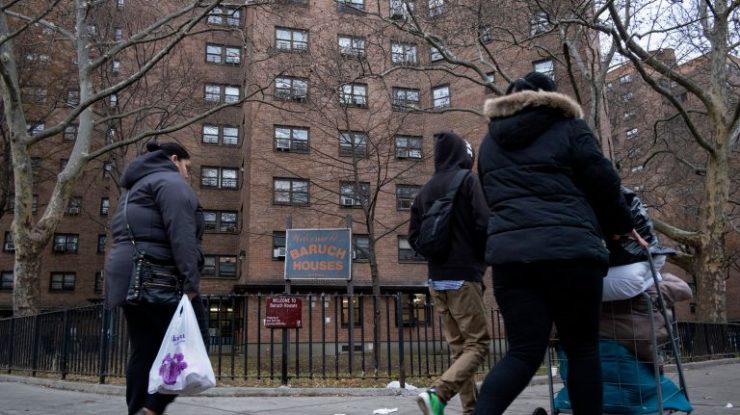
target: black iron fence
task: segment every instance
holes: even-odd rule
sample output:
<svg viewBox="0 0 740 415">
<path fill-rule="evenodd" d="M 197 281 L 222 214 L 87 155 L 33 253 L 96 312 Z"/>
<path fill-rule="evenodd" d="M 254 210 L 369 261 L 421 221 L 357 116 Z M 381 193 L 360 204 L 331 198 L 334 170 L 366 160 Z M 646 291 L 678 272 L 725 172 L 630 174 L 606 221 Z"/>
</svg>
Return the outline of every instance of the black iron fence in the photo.
<svg viewBox="0 0 740 415">
<path fill-rule="evenodd" d="M 210 355 L 217 378 L 222 382 L 240 384 L 251 379 L 265 383 L 296 383 L 303 379 L 368 379 L 382 381 L 429 377 L 440 374 L 451 364 L 452 356 L 444 338 L 441 320 L 423 294 L 380 295 L 302 294 L 301 329 L 271 329 L 264 326 L 266 294 L 207 297 L 205 303 L 208 314 L 208 335 Z M 8 373 L 49 374 L 63 378 L 71 375 L 93 377 L 104 383 L 111 377 L 123 377 L 128 356 L 128 344 L 125 321 L 119 310 L 106 311 L 99 305 L 0 320 L 0 369 Z M 677 327 L 684 361 L 740 355 L 740 325 L 680 322 Z M 489 354 L 480 371 L 487 372 L 503 355 L 507 348 L 502 320 L 498 310 L 488 310 L 491 336 Z"/>
</svg>

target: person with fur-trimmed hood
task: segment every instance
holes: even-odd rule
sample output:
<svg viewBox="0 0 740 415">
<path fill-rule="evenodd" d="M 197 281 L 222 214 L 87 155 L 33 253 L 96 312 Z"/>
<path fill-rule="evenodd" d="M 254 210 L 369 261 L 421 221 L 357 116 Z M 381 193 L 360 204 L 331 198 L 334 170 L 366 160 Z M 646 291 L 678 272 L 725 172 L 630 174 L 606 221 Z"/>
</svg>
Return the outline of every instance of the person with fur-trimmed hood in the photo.
<svg viewBox="0 0 740 415">
<path fill-rule="evenodd" d="M 598 339 L 603 277 L 607 274 L 609 254 L 604 239 L 630 234 L 637 238 L 631 215 L 620 190 L 620 179 L 609 161 L 602 154 L 591 130 L 583 119 L 581 106 L 566 95 L 556 92 L 555 82 L 544 74 L 533 72 L 511 83 L 505 96 L 487 100 L 483 111 L 490 118 L 489 131 L 480 146 L 478 168 L 490 214 L 488 227 L 485 259 L 492 267 L 494 294 L 503 316 L 509 345 L 508 353 L 488 374 L 481 388 L 475 414 L 500 415 L 526 386 L 539 367 L 547 347 L 552 324 L 555 324 L 570 365 L 568 381 L 575 415 L 601 414 L 602 398 Z"/>
</svg>

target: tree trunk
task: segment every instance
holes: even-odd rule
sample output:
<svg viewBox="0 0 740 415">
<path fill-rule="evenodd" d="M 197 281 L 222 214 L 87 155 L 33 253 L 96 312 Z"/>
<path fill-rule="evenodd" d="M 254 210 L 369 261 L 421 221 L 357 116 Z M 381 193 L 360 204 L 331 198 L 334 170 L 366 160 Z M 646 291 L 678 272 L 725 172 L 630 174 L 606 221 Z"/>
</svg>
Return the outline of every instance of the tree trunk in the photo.
<svg viewBox="0 0 740 415">
<path fill-rule="evenodd" d="M 380 351 L 380 343 L 381 311 L 380 292 L 378 268 L 376 258 L 374 251 L 374 243 L 372 250 L 370 254 L 372 259 L 370 262 L 372 288 L 373 306 L 373 366 L 374 376 L 377 376 L 379 371 Z"/>
<path fill-rule="evenodd" d="M 20 243 L 20 239 L 16 239 L 15 248 L 14 280 L 13 295 L 13 308 L 14 316 L 27 316 L 39 313 L 39 286 L 41 262 L 41 249 L 34 249 L 32 246 L 33 242 L 27 240 Z"/>
</svg>

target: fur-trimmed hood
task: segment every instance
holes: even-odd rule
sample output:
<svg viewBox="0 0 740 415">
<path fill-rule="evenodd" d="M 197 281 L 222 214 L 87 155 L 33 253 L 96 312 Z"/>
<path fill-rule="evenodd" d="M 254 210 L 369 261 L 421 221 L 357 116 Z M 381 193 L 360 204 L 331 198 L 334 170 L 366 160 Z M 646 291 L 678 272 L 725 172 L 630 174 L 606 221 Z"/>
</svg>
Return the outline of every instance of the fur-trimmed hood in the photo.
<svg viewBox="0 0 740 415">
<path fill-rule="evenodd" d="M 552 125 L 559 121 L 583 117 L 581 108 L 574 100 L 563 94 L 551 92 L 537 91 L 523 91 L 512 94 L 487 100 L 484 107 L 485 113 L 491 120 L 489 124 L 489 136 L 504 148 L 513 149 L 526 147 L 549 130 Z"/>
<path fill-rule="evenodd" d="M 583 118 L 583 112 L 579 104 L 574 100 L 568 96 L 561 93 L 540 91 L 532 91 L 528 90 L 486 100 L 484 107 L 484 113 L 488 118 L 507 117 L 513 115 L 527 108 L 542 107 L 546 107 L 560 110 L 560 111 L 565 118 Z"/>
</svg>

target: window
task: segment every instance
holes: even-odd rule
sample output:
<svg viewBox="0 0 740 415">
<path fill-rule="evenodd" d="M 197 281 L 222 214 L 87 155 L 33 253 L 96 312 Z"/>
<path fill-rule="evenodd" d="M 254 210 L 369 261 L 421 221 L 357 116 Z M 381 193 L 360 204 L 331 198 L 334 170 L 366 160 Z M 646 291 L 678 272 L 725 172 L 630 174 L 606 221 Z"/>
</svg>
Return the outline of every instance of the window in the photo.
<svg viewBox="0 0 740 415">
<path fill-rule="evenodd" d="M 3 251 L 7 253 L 11 253 L 15 251 L 12 232 L 8 231 L 6 231 L 4 237 Z"/>
<path fill-rule="evenodd" d="M 362 323 L 362 316 L 360 304 L 361 304 L 361 297 L 356 296 L 352 296 L 351 303 L 352 301 L 352 324 L 354 328 L 359 327 Z M 342 296 L 341 299 L 342 303 L 341 308 L 341 327 L 348 327 L 350 319 L 349 318 L 349 310 L 350 298 L 347 296 Z"/>
<path fill-rule="evenodd" d="M 64 169 L 68 163 L 68 161 L 70 160 L 62 158 L 64 159 L 60 159 L 60 168 L 59 170 L 60 172 L 64 170 Z"/>
<path fill-rule="evenodd" d="M 633 92 L 629 91 L 631 92 L 627 92 L 622 95 L 622 101 L 624 102 L 628 102 L 632 100 L 634 96 Z"/>
<path fill-rule="evenodd" d="M 80 91 L 77 89 L 68 89 L 67 92 L 66 103 L 71 106 L 75 106 L 79 104 L 80 102 Z"/>
<path fill-rule="evenodd" d="M 422 137 L 416 136 L 399 135 L 395 137 L 396 158 L 403 159 L 407 158 L 418 159 L 422 159 Z"/>
<path fill-rule="evenodd" d="M 42 166 L 42 159 L 39 157 L 31 157 L 31 165 L 33 174 L 38 174 Z"/>
<path fill-rule="evenodd" d="M 440 15 L 445 12 L 445 7 L 444 0 L 428 0 L 428 4 L 429 14 L 430 17 L 435 17 Z"/>
<path fill-rule="evenodd" d="M 51 57 L 47 54 L 40 53 L 34 52 L 30 52 L 25 55 L 25 57 L 26 61 L 33 64 L 44 64 L 49 63 Z"/>
<path fill-rule="evenodd" d="M 412 294 L 404 294 L 402 301 L 402 321 L 404 326 L 409 326 L 413 327 L 418 326 L 423 326 L 429 324 L 430 320 L 431 310 L 427 299 L 427 295 L 422 293 L 414 293 Z"/>
<path fill-rule="evenodd" d="M 414 44 L 407 43 L 391 42 L 391 56 L 393 64 L 404 64 L 413 65 L 417 63 L 417 46 Z"/>
<path fill-rule="evenodd" d="M 552 60 L 548 59 L 544 60 L 537 61 L 533 63 L 533 70 L 544 74 L 554 80 L 554 65 Z"/>
<path fill-rule="evenodd" d="M 2 271 L 0 274 L 0 291 L 12 291 L 14 283 L 14 276 L 13 271 Z"/>
<path fill-rule="evenodd" d="M 241 48 L 212 44 L 206 44 L 206 62 L 211 63 L 219 64 L 238 65 L 241 63 Z"/>
<path fill-rule="evenodd" d="M 232 126 L 222 125 L 204 124 L 202 130 L 202 142 L 208 144 L 237 145 L 239 140 L 239 128 Z"/>
<path fill-rule="evenodd" d="M 636 114 L 636 111 L 632 110 L 628 111 L 626 111 L 623 116 L 624 118 L 624 120 L 629 120 L 635 118 Z"/>
<path fill-rule="evenodd" d="M 11 213 L 14 213 L 15 207 L 15 197 L 12 193 L 8 197 L 7 207 L 7 211 Z M 36 214 L 38 209 L 38 195 L 34 194 L 33 196 L 32 194 L 32 204 L 31 206 L 32 214 Z"/>
<path fill-rule="evenodd" d="M 487 44 L 492 42 L 493 40 L 493 36 L 492 27 L 488 25 L 484 25 L 479 28 L 479 39 L 481 43 Z"/>
<path fill-rule="evenodd" d="M 305 179 L 283 178 L 273 178 L 273 203 L 280 205 L 292 205 L 307 206 L 310 200 L 309 195 L 309 181 Z"/>
<path fill-rule="evenodd" d="M 209 187 L 227 189 L 238 189 L 238 177 L 236 168 L 212 167 L 202 167 L 201 172 L 201 187 Z"/>
<path fill-rule="evenodd" d="M 79 234 L 64 234 L 58 233 L 54 235 L 53 244 L 53 253 L 77 253 L 79 245 Z"/>
<path fill-rule="evenodd" d="M 66 126 L 63 134 L 63 138 L 66 140 L 71 141 L 75 141 L 77 136 L 78 130 L 78 125 L 76 124 L 71 124 L 67 126 Z"/>
<path fill-rule="evenodd" d="M 123 34 L 122 28 L 118 27 L 115 27 L 114 30 L 114 40 L 115 42 L 119 42 L 122 40 Z"/>
<path fill-rule="evenodd" d="M 437 109 L 446 108 L 450 107 L 450 91 L 448 85 L 441 86 L 433 87 L 432 91 L 433 103 L 433 108 Z"/>
<path fill-rule="evenodd" d="M 47 91 L 45 88 L 37 87 L 23 87 L 23 94 L 27 97 L 28 101 L 34 103 L 38 104 L 42 104 L 46 103 L 47 99 Z"/>
<path fill-rule="evenodd" d="M 114 59 L 111 63 L 111 70 L 113 74 L 117 74 L 120 73 L 121 68 L 121 64 L 120 60 Z"/>
<path fill-rule="evenodd" d="M 106 144 L 110 144 L 116 141 L 117 141 L 117 132 L 116 128 L 111 126 L 106 130 L 106 134 L 105 136 L 106 140 Z"/>
<path fill-rule="evenodd" d="M 368 138 L 366 133 L 355 131 L 341 131 L 339 135 L 339 155 L 342 156 L 367 157 L 367 144 Z"/>
<path fill-rule="evenodd" d="M 116 0 L 116 7 L 120 10 L 124 8 L 124 5 L 125 1 L 123 0 Z"/>
<path fill-rule="evenodd" d="M 415 4 L 414 0 L 390 0 L 390 18 L 402 18 L 414 12 L 415 10 Z"/>
<path fill-rule="evenodd" d="M 51 274 L 50 283 L 50 291 L 73 291 L 75 287 L 76 273 L 64 273 L 56 272 Z"/>
<path fill-rule="evenodd" d="M 238 213 L 234 211 L 224 211 L 204 210 L 203 212 L 205 224 L 205 230 L 207 231 L 225 233 L 232 233 L 238 231 Z"/>
<path fill-rule="evenodd" d="M 107 197 L 102 197 L 100 203 L 100 215 L 102 216 L 106 216 L 109 214 L 110 206 L 110 199 Z"/>
<path fill-rule="evenodd" d="M 365 261 L 369 260 L 369 249 L 370 241 L 368 235 L 353 235 L 353 259 L 359 261 Z"/>
<path fill-rule="evenodd" d="M 204 255 L 204 265 L 202 275 L 207 277 L 224 278 L 228 278 L 235 277 L 237 273 L 237 257 L 228 255 Z"/>
<path fill-rule="evenodd" d="M 205 84 L 205 101 L 212 103 L 231 103 L 238 102 L 240 98 L 240 87 L 238 86 L 214 84 Z"/>
<path fill-rule="evenodd" d="M 106 178 L 110 178 L 112 174 L 113 169 L 113 165 L 112 162 L 104 162 L 103 165 L 103 177 Z"/>
<path fill-rule="evenodd" d="M 638 130 L 637 128 L 633 128 L 626 131 L 626 138 L 629 140 L 634 139 L 638 137 Z"/>
<path fill-rule="evenodd" d="M 117 94 L 111 94 L 109 97 L 109 106 L 112 107 L 116 107 L 118 103 L 118 101 Z"/>
<path fill-rule="evenodd" d="M 298 51 L 300 52 L 308 50 L 308 31 L 298 29 L 282 28 L 277 27 L 276 29 L 276 48 L 281 51 Z"/>
<path fill-rule="evenodd" d="M 443 54 L 442 54 L 438 48 L 432 46 L 431 48 L 430 46 L 430 60 L 431 62 L 435 62 L 442 61 L 444 58 Z"/>
<path fill-rule="evenodd" d="M 487 94 L 494 93 L 495 91 L 492 85 L 493 84 L 495 84 L 495 74 L 494 72 L 490 72 L 486 74 L 486 81 L 488 84 L 485 88 L 485 93 Z"/>
<path fill-rule="evenodd" d="M 94 291 L 96 294 L 100 294 L 103 292 L 104 284 L 104 273 L 101 269 L 101 271 L 97 271 L 95 274 L 95 280 Z"/>
<path fill-rule="evenodd" d="M 425 261 L 424 257 L 416 253 L 411 246 L 408 240 L 408 236 L 398 236 L 398 255 L 399 261 Z"/>
<path fill-rule="evenodd" d="M 340 92 L 340 104 L 349 106 L 362 107 L 367 107 L 367 84 L 362 84 L 352 83 L 343 85 L 342 86 Z"/>
<path fill-rule="evenodd" d="M 633 173 L 639 172 L 643 170 L 644 168 L 644 166 L 643 165 L 639 165 L 635 167 L 632 167 L 630 171 Z"/>
<path fill-rule="evenodd" d="M 365 7 L 364 0 L 337 0 L 337 9 L 340 11 L 364 11 Z"/>
<path fill-rule="evenodd" d="M 420 90 L 416 89 L 402 88 L 393 87 L 392 92 L 393 96 L 392 101 L 393 109 L 399 111 L 416 109 L 420 109 Z"/>
<path fill-rule="evenodd" d="M 361 182 L 357 183 L 351 182 L 344 182 L 340 184 L 340 206 L 345 207 L 361 207 L 369 203 L 370 190 L 370 186 L 368 182 Z"/>
<path fill-rule="evenodd" d="M 69 200 L 68 205 L 65 211 L 65 215 L 74 216 L 81 214 L 81 197 L 77 196 L 72 196 Z"/>
<path fill-rule="evenodd" d="M 364 37 L 351 36 L 347 35 L 338 35 L 338 42 L 339 50 L 340 54 L 347 56 L 359 57 L 365 55 L 366 41 Z"/>
<path fill-rule="evenodd" d="M 530 36 L 534 36 L 548 31 L 551 27 L 550 28 L 549 18 L 546 12 L 542 11 L 536 11 L 532 18 L 530 20 Z"/>
<path fill-rule="evenodd" d="M 240 26 L 241 22 L 241 12 L 238 8 L 224 7 L 216 7 L 210 11 L 207 19 L 207 23 L 217 25 L 236 26 Z"/>
<path fill-rule="evenodd" d="M 286 233 L 281 231 L 274 231 L 272 237 L 272 260 L 284 260 L 286 255 Z"/>
<path fill-rule="evenodd" d="M 309 152 L 309 132 L 308 128 L 281 126 L 274 126 L 274 146 L 277 151 L 288 151 L 301 152 L 305 153 Z"/>
<path fill-rule="evenodd" d="M 397 210 L 409 210 L 411 207 L 415 198 L 421 187 L 417 185 L 398 185 L 396 188 L 396 206 Z"/>
<path fill-rule="evenodd" d="M 308 80 L 306 79 L 291 77 L 277 77 L 275 80 L 275 97 L 280 99 L 299 102 L 304 102 L 307 100 L 308 86 Z"/>
<path fill-rule="evenodd" d="M 98 235 L 97 244 L 97 253 L 100 254 L 104 254 L 105 252 L 105 248 L 107 239 L 106 234 L 100 234 Z"/>
<path fill-rule="evenodd" d="M 627 84 L 632 82 L 632 74 L 625 74 L 619 78 L 619 83 L 622 84 Z"/>
<path fill-rule="evenodd" d="M 45 123 L 43 122 L 33 122 L 29 130 L 29 135 L 34 136 L 38 135 L 44 131 L 45 127 Z"/>
</svg>

